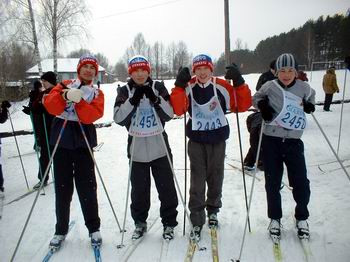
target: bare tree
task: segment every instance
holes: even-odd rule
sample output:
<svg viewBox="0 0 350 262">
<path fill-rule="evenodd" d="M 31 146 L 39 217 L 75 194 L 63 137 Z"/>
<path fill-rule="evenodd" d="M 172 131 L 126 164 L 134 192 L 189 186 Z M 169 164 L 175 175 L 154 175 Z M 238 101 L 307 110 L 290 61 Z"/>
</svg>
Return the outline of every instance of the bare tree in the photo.
<svg viewBox="0 0 350 262">
<path fill-rule="evenodd" d="M 81 38 L 83 35 L 87 36 L 87 31 L 85 25 L 86 24 L 85 19 L 89 12 L 85 4 L 85 0 L 38 0 L 41 7 L 42 14 L 41 19 L 42 24 L 46 32 L 49 36 L 52 41 L 52 50 L 54 62 L 54 70 L 57 74 L 57 51 L 58 45 L 63 39 L 74 36 Z"/>
<path fill-rule="evenodd" d="M 235 49 L 237 50 L 241 50 L 243 46 L 242 41 L 240 38 L 237 38 L 235 42 Z"/>
<path fill-rule="evenodd" d="M 91 54 L 92 52 L 90 50 L 81 48 L 81 49 L 70 52 L 67 56 L 67 58 L 79 58 L 83 55 L 87 54 Z"/>
</svg>

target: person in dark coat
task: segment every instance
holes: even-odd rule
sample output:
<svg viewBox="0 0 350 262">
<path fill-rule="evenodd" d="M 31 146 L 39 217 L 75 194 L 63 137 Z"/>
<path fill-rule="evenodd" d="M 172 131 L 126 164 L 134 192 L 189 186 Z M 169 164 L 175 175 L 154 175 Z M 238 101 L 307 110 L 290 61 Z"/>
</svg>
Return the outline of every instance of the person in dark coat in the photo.
<svg viewBox="0 0 350 262">
<path fill-rule="evenodd" d="M 33 123 L 38 147 L 39 145 L 40 150 L 39 167 L 38 176 L 39 182 L 32 188 L 37 189 L 40 187 L 42 179 L 48 164 L 49 164 L 50 154 L 51 156 L 49 141 L 51 125 L 54 116 L 48 113 L 42 103 L 43 96 L 48 94 L 57 83 L 56 75 L 53 71 L 48 71 L 41 76 L 41 80 L 42 86 L 44 90 L 40 91 L 36 98 L 31 101 L 30 105 L 30 109 L 32 113 L 33 119 Z M 49 175 L 47 175 L 44 182 L 44 186 L 46 186 L 49 179 Z"/>
<path fill-rule="evenodd" d="M 11 105 L 8 101 L 4 100 L 3 102 L 2 100 L 0 111 L 0 124 L 5 123 L 8 118 L 8 108 L 12 107 L 11 106 Z M 3 176 L 1 160 L 2 160 L 1 149 L 1 136 L 0 138 L 0 198 L 3 198 L 4 196 L 4 180 Z"/>
<path fill-rule="evenodd" d="M 250 171 L 254 170 L 258 146 L 260 132 L 262 121 L 261 113 L 256 111 L 249 115 L 246 121 L 248 131 L 250 134 L 249 140 L 250 144 L 250 147 L 247 154 L 244 159 L 244 166 L 245 170 Z M 272 80 L 276 78 L 275 73 L 275 64 L 276 60 L 270 61 L 270 67 L 268 71 L 263 73 L 259 78 L 256 87 L 257 92 L 267 81 Z M 263 171 L 262 153 L 259 153 L 258 168 Z"/>
</svg>

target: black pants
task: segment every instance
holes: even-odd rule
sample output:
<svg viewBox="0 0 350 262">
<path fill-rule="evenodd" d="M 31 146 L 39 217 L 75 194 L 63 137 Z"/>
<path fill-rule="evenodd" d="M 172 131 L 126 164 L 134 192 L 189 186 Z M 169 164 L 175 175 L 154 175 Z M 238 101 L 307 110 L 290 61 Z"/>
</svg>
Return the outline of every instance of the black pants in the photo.
<svg viewBox="0 0 350 262">
<path fill-rule="evenodd" d="M 58 148 L 54 157 L 54 172 L 55 180 L 56 202 L 56 217 L 57 221 L 55 234 L 66 234 L 68 230 L 70 211 L 70 201 L 71 203 L 74 187 L 74 180 L 86 226 L 90 233 L 99 230 L 100 224 L 100 219 L 98 215 L 97 187 L 94 169 L 94 164 L 89 152 L 88 149 L 79 149 L 71 150 Z"/>
<path fill-rule="evenodd" d="M 268 213 L 268 217 L 272 219 L 280 219 L 282 216 L 282 209 L 280 189 L 283 172 L 283 164 L 285 164 L 287 168 L 289 183 L 293 189 L 292 191 L 293 197 L 296 203 L 295 214 L 295 218 L 298 220 L 304 220 L 308 218 L 309 214 L 307 206 L 310 198 L 310 187 L 306 169 L 304 154 L 304 145 L 301 139 L 286 139 L 268 136 L 264 135 L 262 140 L 263 152 L 263 159 L 265 171 L 265 186 L 267 198 Z"/>
<path fill-rule="evenodd" d="M 43 176 L 44 176 L 47 166 L 49 163 L 51 152 L 48 151 L 52 149 L 49 147 L 48 149 L 47 144 L 48 143 L 43 144 L 43 142 L 40 148 L 40 152 L 39 165 L 40 163 L 38 174 L 38 178 L 41 182 Z M 49 179 L 49 171 L 45 179 L 46 183 Z"/>
<path fill-rule="evenodd" d="M 330 110 L 330 106 L 332 102 L 333 96 L 333 94 L 325 94 L 325 98 L 323 110 L 325 111 L 329 111 Z"/>
<path fill-rule="evenodd" d="M 250 147 L 246 156 L 244 160 L 244 164 L 247 166 L 253 167 L 255 163 L 256 159 L 257 152 L 258 148 L 260 132 L 261 126 L 257 128 L 252 128 L 250 132 L 249 143 L 250 141 Z M 259 157 L 258 165 L 262 165 L 262 155 L 260 152 Z"/>
<path fill-rule="evenodd" d="M 172 173 L 167 157 L 166 156 L 146 163 L 138 162 L 132 162 L 131 181 L 131 214 L 135 223 L 145 223 L 147 219 L 150 206 L 150 191 L 151 187 L 150 170 L 151 168 L 152 173 L 158 193 L 158 195 L 160 202 L 160 216 L 162 220 L 162 224 L 165 226 L 176 226 L 177 224 L 176 218 L 178 213 L 176 209 L 178 205 L 178 200 Z"/>
</svg>

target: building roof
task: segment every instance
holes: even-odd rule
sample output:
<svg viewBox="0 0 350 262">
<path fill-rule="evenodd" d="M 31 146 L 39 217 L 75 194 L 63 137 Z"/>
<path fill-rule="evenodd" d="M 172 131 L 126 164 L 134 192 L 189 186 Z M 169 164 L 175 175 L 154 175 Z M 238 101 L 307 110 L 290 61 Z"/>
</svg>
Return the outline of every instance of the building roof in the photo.
<svg viewBox="0 0 350 262">
<path fill-rule="evenodd" d="M 57 71 L 58 73 L 69 72 L 73 72 L 73 73 L 77 71 L 77 65 L 80 59 L 76 58 L 58 58 L 57 61 Z M 45 59 L 41 61 L 42 71 L 45 72 L 49 71 L 53 71 L 53 59 Z M 26 73 L 30 74 L 34 74 L 34 73 L 38 74 L 39 70 L 38 69 L 38 65 L 35 65 L 26 71 Z M 104 71 L 106 69 L 101 66 L 99 66 L 99 72 Z"/>
</svg>

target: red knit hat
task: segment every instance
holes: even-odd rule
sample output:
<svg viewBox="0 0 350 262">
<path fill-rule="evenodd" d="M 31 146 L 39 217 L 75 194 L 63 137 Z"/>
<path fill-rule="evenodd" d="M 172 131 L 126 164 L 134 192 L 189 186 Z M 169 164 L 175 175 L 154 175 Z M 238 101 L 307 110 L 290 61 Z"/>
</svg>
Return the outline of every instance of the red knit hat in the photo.
<svg viewBox="0 0 350 262">
<path fill-rule="evenodd" d="M 203 54 L 199 54 L 193 58 L 192 67 L 192 71 L 195 72 L 196 68 L 202 66 L 208 66 L 213 73 L 213 65 L 211 57 L 207 55 Z"/>
<path fill-rule="evenodd" d="M 138 55 L 131 57 L 128 63 L 128 73 L 130 74 L 136 70 L 138 69 L 142 69 L 147 71 L 150 75 L 151 67 L 149 62 L 144 56 Z"/>
<path fill-rule="evenodd" d="M 92 55 L 91 54 L 88 54 L 81 56 L 78 63 L 77 68 L 77 72 L 79 76 L 79 72 L 82 66 L 86 64 L 90 64 L 94 66 L 95 68 L 95 75 L 99 74 L 98 73 L 98 68 L 99 68 L 97 59 Z"/>
</svg>

